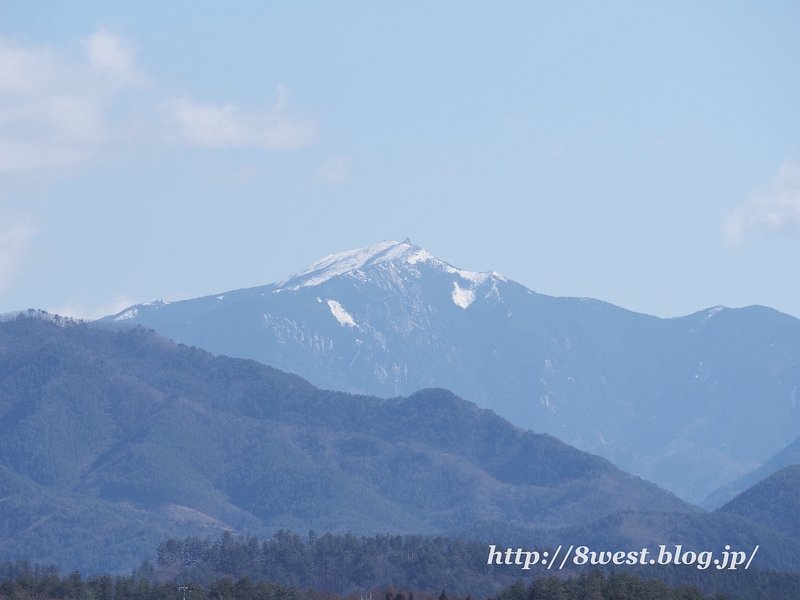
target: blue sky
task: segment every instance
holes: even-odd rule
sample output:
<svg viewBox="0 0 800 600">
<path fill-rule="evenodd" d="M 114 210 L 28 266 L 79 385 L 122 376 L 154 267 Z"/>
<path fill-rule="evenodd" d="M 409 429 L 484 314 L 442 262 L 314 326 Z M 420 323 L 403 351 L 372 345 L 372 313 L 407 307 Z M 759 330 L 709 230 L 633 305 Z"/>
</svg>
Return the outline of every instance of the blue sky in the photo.
<svg viewBox="0 0 800 600">
<path fill-rule="evenodd" d="M 593 297 L 666 318 L 715 306 L 766 305 L 800 317 L 800 6 L 789 2 L 556 3 L 390 2 L 240 2 L 231 6 L 209 2 L 8 2 L 0 4 L 0 312 L 35 307 L 75 316 L 98 317 L 139 301 L 193 297 L 277 281 L 326 254 L 406 237 L 459 268 L 497 271 L 544 294 Z"/>
</svg>

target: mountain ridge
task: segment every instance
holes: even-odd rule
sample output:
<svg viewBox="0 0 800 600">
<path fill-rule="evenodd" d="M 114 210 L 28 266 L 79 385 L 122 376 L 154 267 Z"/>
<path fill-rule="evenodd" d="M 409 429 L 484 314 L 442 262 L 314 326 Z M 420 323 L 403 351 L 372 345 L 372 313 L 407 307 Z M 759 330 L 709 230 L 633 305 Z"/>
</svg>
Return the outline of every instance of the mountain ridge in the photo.
<svg viewBox="0 0 800 600">
<path fill-rule="evenodd" d="M 781 468 L 740 493 L 715 511 L 742 516 L 754 522 L 780 532 L 800 541 L 800 463 Z"/>
<path fill-rule="evenodd" d="M 249 360 L 218 356 L 176 343 L 138 326 L 120 331 L 91 324 L 60 324 L 40 319 L 20 318 L 0 323 L 0 480 L 7 518 L 0 528 L 0 559 L 26 557 L 37 562 L 58 562 L 64 568 L 118 569 L 134 556 L 170 536 L 201 535 L 231 528 L 267 536 L 281 529 L 362 534 L 381 532 L 434 534 L 482 520 L 553 527 L 581 523 L 624 509 L 699 511 L 663 489 L 621 471 L 605 459 L 575 449 L 548 435 L 523 431 L 491 412 L 441 389 L 424 390 L 407 397 L 383 399 L 318 389 L 301 378 Z M 98 535 L 109 535 L 108 556 L 98 555 Z"/>
<path fill-rule="evenodd" d="M 800 464 L 800 438 L 797 438 L 758 468 L 748 473 L 735 481 L 712 492 L 701 504 L 704 508 L 712 510 L 726 504 L 738 495 L 779 471 L 787 467 Z M 793 399 L 795 398 L 796 387 L 793 391 Z"/>
<path fill-rule="evenodd" d="M 480 273 L 458 269 L 410 243 L 383 242 L 367 248 L 326 256 L 278 283 L 177 302 L 136 305 L 104 319 L 104 323 L 140 323 L 176 340 L 220 354 L 254 359 L 297 374 L 324 388 L 389 397 L 441 386 L 494 411 L 525 429 L 549 433 L 577 447 L 604 456 L 622 468 L 664 486 L 694 503 L 756 468 L 800 435 L 800 413 L 790 394 L 800 382 L 800 320 L 763 307 L 736 309 L 716 307 L 682 317 L 665 319 L 634 313 L 603 302 L 584 298 L 555 298 L 538 294 L 491 270 Z"/>
</svg>

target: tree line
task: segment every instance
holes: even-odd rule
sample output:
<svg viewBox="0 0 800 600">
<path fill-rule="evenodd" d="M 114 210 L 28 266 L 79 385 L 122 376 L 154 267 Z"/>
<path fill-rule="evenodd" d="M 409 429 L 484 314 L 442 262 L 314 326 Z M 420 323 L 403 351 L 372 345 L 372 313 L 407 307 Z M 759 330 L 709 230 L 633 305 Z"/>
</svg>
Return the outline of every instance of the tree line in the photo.
<svg viewBox="0 0 800 600">
<path fill-rule="evenodd" d="M 227 532 L 216 541 L 194 537 L 166 540 L 157 547 L 158 578 L 179 581 L 193 581 L 205 584 L 212 580 L 227 576 L 276 581 L 303 589 L 309 588 L 344 593 L 352 589 L 371 589 L 397 584 L 415 590 L 440 590 L 444 588 L 456 594 L 487 596 L 521 576 L 518 568 L 487 565 L 486 545 L 478 542 L 440 537 L 381 535 L 360 538 L 351 534 L 341 535 L 326 534 L 319 536 L 312 530 L 305 540 L 295 533 L 280 531 L 270 539 L 259 542 L 258 538 L 250 536 L 235 537 Z"/>
<path fill-rule="evenodd" d="M 308 600 L 473 600 L 472 596 L 449 595 L 444 588 L 439 593 L 386 586 L 379 590 L 341 594 L 310 589 L 303 590 L 299 588 L 265 580 L 253 580 L 246 575 L 235 580 L 230 577 L 214 579 L 205 586 L 196 583 L 155 582 L 136 574 L 129 577 L 114 576 L 107 574 L 84 577 L 76 572 L 60 577 L 55 566 L 31 565 L 25 561 L 0 563 L 0 600 L 184 600 Z M 711 600 L 697 589 L 689 586 L 674 588 L 657 580 L 646 581 L 636 576 L 623 573 L 606 575 L 597 570 L 564 580 L 553 576 L 536 578 L 528 586 L 521 580 L 504 588 L 486 600 Z M 713 600 L 731 600 L 727 595 L 715 595 Z"/>
<path fill-rule="evenodd" d="M 686 569 L 673 566 L 639 566 L 620 571 L 563 571 L 554 576 L 542 569 L 521 581 L 519 566 L 487 564 L 487 545 L 478 542 L 438 537 L 379 535 L 368 537 L 326 534 L 319 536 L 312 531 L 304 539 L 292 532 L 282 531 L 263 541 L 253 536 L 225 534 L 217 539 L 192 537 L 165 540 L 158 547 L 156 564 L 145 560 L 129 577 L 107 574 L 82 576 L 76 571 L 62 577 L 56 565 L 30 565 L 27 561 L 0 562 L 0 600 L 185 600 L 212 600 L 360 600 L 363 594 L 375 600 L 705 600 L 709 598 L 745 600 L 797 600 L 800 596 L 800 575 L 761 569 L 727 571 Z"/>
</svg>

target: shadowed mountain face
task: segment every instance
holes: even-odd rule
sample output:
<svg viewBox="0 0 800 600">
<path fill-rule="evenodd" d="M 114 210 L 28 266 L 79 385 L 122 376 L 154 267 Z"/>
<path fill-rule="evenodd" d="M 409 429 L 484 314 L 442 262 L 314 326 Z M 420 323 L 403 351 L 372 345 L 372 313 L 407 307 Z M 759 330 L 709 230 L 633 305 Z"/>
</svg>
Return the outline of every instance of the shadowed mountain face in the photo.
<svg viewBox="0 0 800 600">
<path fill-rule="evenodd" d="M 329 256 L 280 283 L 181 302 L 141 304 L 106 319 L 111 322 L 143 324 L 170 338 L 217 353 L 253 359 L 302 376 L 322 387 L 388 397 L 411 394 L 427 387 L 443 387 L 496 412 L 522 428 L 550 434 L 580 448 L 604 456 L 626 470 L 656 482 L 688 500 L 698 503 L 714 490 L 756 468 L 800 435 L 800 408 L 796 403 L 800 380 L 800 321 L 764 307 L 729 309 L 719 307 L 677 319 L 657 319 L 590 299 L 546 297 L 492 272 L 477 273 L 456 269 L 410 243 L 384 242 L 368 248 Z"/>
<path fill-rule="evenodd" d="M 252 361 L 222 357 L 177 344 L 141 327 L 118 331 L 95 326 L 56 324 L 44 319 L 20 318 L 0 323 L 0 482 L 4 500 L 0 559 L 27 556 L 30 560 L 55 561 L 63 568 L 112 569 L 131 567 L 163 537 L 214 532 L 231 527 L 264 535 L 280 528 L 358 533 L 391 532 L 434 533 L 480 521 L 497 521 L 519 526 L 553 526 L 585 523 L 620 510 L 692 510 L 689 505 L 654 485 L 620 471 L 605 459 L 577 450 L 548 435 L 522 431 L 500 417 L 439 388 L 387 400 L 319 390 L 302 379 Z"/>
<path fill-rule="evenodd" d="M 739 515 L 800 541 L 800 464 L 786 467 L 770 475 L 765 479 L 738 495 L 716 511 L 718 512 Z"/>
<path fill-rule="evenodd" d="M 703 501 L 702 506 L 711 510 L 725 504 L 736 496 L 785 467 L 800 464 L 800 437 L 784 448 L 760 467 L 729 484 L 714 491 Z"/>
</svg>

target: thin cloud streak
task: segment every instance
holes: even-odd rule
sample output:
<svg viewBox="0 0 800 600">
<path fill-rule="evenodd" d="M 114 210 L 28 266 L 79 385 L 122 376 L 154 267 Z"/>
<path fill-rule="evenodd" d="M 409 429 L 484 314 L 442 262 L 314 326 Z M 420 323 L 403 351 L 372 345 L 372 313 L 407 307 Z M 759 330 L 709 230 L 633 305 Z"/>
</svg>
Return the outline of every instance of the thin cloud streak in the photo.
<svg viewBox="0 0 800 600">
<path fill-rule="evenodd" d="M 61 306 L 59 308 L 48 310 L 48 312 L 62 316 L 76 319 L 95 320 L 110 315 L 115 314 L 139 302 L 121 293 L 117 293 L 111 300 L 100 305 L 96 306 L 89 306 L 78 300 L 72 300 Z"/>
<path fill-rule="evenodd" d="M 751 194 L 749 198 L 724 218 L 722 225 L 723 238 L 728 246 L 738 245 L 755 236 L 767 236 L 779 234 L 787 234 L 796 235 L 800 234 L 800 165 L 788 159 L 783 164 L 776 175 L 766 187 Z"/>
<path fill-rule="evenodd" d="M 354 164 L 351 158 L 347 155 L 343 155 L 327 159 L 313 177 L 311 182 L 315 185 L 334 185 L 348 181 L 353 176 Z"/>
<path fill-rule="evenodd" d="M 0 39 L 0 171 L 20 171 L 32 169 L 71 166 L 83 161 L 92 153 L 92 148 L 105 140 L 105 129 L 99 121 L 101 99 L 96 94 L 88 94 L 73 82 L 79 79 L 86 80 L 87 69 L 79 69 L 62 61 L 46 48 L 32 49 L 13 46 Z"/>
<path fill-rule="evenodd" d="M 317 141 L 316 119 L 296 110 L 288 102 L 288 87 L 279 84 L 277 101 L 269 108 L 258 110 L 235 105 L 198 104 L 186 97 L 180 98 L 162 91 L 136 64 L 136 48 L 118 34 L 101 27 L 81 41 L 83 56 L 75 57 L 60 53 L 47 46 L 25 46 L 0 37 L 0 173 L 80 167 L 100 159 L 112 149 L 116 151 L 132 144 L 176 144 L 209 148 L 257 147 L 280 151 L 303 147 Z"/>
<path fill-rule="evenodd" d="M 145 84 L 148 78 L 137 69 L 135 64 L 136 54 L 136 48 L 119 35 L 109 31 L 101 26 L 98 30 L 86 38 L 82 42 L 91 69 L 96 72 L 104 73 L 120 86 Z"/>
<path fill-rule="evenodd" d="M 291 114 L 288 104 L 288 88 L 281 83 L 277 88 L 278 100 L 270 109 L 259 111 L 242 108 L 232 104 L 221 106 L 210 104 L 197 104 L 188 98 L 171 100 L 162 105 L 162 113 L 168 118 L 173 117 L 178 129 L 178 138 L 180 142 L 208 148 L 222 148 L 252 146 L 276 150 L 285 150 L 303 147 L 316 141 L 316 124 L 314 119 L 308 116 Z"/>
</svg>

